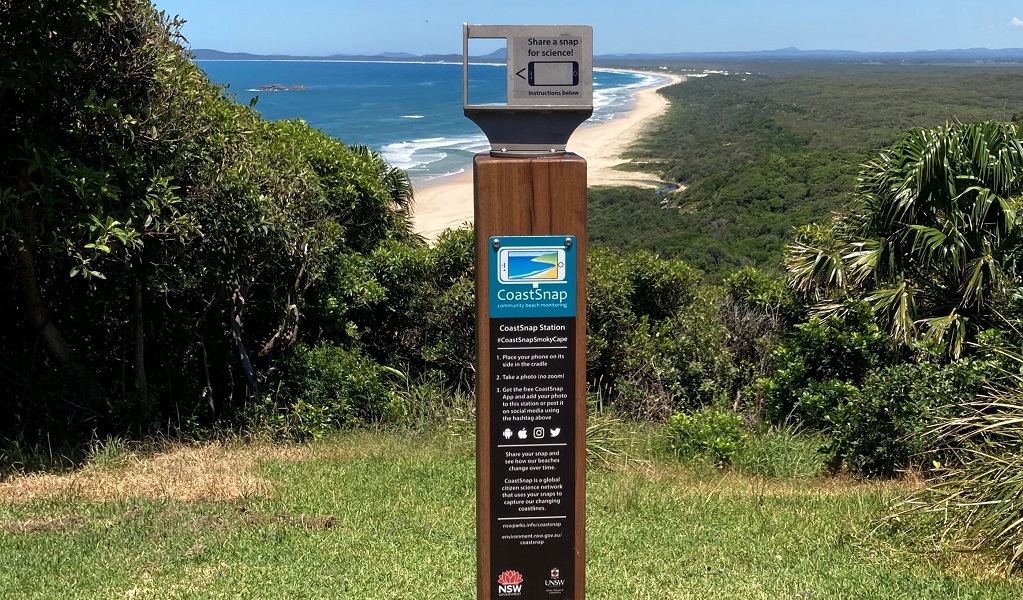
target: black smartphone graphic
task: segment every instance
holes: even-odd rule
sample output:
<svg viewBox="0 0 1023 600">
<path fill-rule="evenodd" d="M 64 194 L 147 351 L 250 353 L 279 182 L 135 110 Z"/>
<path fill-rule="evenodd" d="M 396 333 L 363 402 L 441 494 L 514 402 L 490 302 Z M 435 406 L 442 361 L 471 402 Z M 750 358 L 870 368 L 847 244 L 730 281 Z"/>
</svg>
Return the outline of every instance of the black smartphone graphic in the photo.
<svg viewBox="0 0 1023 600">
<path fill-rule="evenodd" d="M 579 82 L 579 63 L 575 61 L 557 61 L 553 62 L 528 62 L 528 81 L 530 86 L 577 86 Z"/>
</svg>

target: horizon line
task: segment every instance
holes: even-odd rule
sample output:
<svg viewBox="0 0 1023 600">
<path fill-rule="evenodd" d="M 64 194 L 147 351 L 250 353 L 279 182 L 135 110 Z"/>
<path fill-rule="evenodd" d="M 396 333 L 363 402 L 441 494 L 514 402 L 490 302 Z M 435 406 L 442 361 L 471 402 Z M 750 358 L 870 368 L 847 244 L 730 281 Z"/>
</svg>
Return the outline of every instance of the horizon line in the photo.
<svg viewBox="0 0 1023 600">
<path fill-rule="evenodd" d="M 901 50 L 860 50 L 819 48 L 815 49 L 803 49 L 796 47 L 783 47 L 779 48 L 754 50 L 682 50 L 667 52 L 623 51 L 594 54 L 595 57 L 646 56 L 701 55 L 742 54 L 802 53 L 809 54 L 819 53 L 876 55 L 987 52 L 1018 52 L 1023 54 L 1023 47 L 990 48 L 986 47 L 952 48 Z M 215 48 L 204 47 L 202 48 L 188 48 L 193 52 L 204 51 L 238 55 L 329 59 L 337 57 L 408 58 L 417 58 L 439 56 L 461 56 L 461 52 L 431 52 L 418 54 L 402 51 L 386 51 L 374 53 L 356 52 L 337 52 L 329 54 L 296 54 L 284 52 L 263 52 L 222 50 Z M 485 54 L 469 56 L 472 58 L 485 58 L 500 53 L 504 48 Z"/>
</svg>

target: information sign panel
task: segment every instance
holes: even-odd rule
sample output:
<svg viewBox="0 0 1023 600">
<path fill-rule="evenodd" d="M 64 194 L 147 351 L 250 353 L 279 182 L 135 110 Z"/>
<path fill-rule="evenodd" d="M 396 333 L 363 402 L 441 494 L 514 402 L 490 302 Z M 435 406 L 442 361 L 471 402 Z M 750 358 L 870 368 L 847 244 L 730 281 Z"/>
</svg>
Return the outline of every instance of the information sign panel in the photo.
<svg viewBox="0 0 1023 600">
<path fill-rule="evenodd" d="M 505 39 L 507 54 L 507 105 L 519 109 L 531 107 L 553 110 L 564 109 L 574 111 L 584 108 L 593 109 L 593 28 L 585 25 L 474 25 L 464 24 L 463 29 L 463 107 L 477 109 L 494 109 L 502 105 L 475 105 L 470 103 L 468 95 L 468 40 L 473 39 Z"/>
<path fill-rule="evenodd" d="M 575 576 L 576 466 L 576 245 L 574 236 L 492 237 L 489 274 L 490 383 L 490 557 L 494 588 L 492 596 L 530 599 L 573 598 Z"/>
</svg>

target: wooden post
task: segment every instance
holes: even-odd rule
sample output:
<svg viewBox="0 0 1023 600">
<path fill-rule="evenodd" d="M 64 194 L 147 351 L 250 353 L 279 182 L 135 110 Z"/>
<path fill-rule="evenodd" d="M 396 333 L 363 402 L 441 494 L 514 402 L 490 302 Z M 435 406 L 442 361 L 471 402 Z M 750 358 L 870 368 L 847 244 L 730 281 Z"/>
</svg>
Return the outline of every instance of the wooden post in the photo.
<svg viewBox="0 0 1023 600">
<path fill-rule="evenodd" d="M 474 161 L 477 318 L 477 520 L 478 599 L 487 600 L 510 597 L 526 599 L 583 599 L 585 595 L 585 498 L 586 340 L 585 329 L 586 161 L 573 154 L 539 158 L 499 158 L 480 153 Z M 562 289 L 574 295 L 574 316 L 560 319 L 528 318 L 521 319 L 491 318 L 497 304 L 491 299 L 498 245 L 517 241 L 500 239 L 515 236 L 556 236 L 565 243 L 575 269 Z M 566 350 L 547 350 L 558 342 L 532 343 L 517 337 L 513 348 L 499 348 L 494 332 L 534 327 L 536 323 L 542 332 L 568 327 L 563 336 L 537 339 L 566 340 Z M 559 388 L 569 395 L 558 408 Z M 533 377 L 553 382 L 548 387 Z M 539 287 L 519 285 L 519 290 Z"/>
</svg>

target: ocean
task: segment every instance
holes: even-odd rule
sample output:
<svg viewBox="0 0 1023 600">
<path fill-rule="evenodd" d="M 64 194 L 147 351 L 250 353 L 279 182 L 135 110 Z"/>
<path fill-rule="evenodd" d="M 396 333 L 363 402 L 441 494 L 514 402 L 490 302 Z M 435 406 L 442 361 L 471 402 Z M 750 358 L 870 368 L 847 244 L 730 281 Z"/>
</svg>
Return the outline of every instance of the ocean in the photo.
<svg viewBox="0 0 1023 600">
<path fill-rule="evenodd" d="M 298 118 L 347 144 L 364 144 L 378 152 L 393 166 L 406 170 L 416 184 L 468 169 L 475 153 L 489 148 L 485 136 L 462 112 L 462 65 L 458 63 L 345 62 L 331 61 L 196 61 L 214 82 L 226 85 L 238 102 L 245 103 L 258 96 L 256 108 L 265 118 L 273 120 Z M 594 113 L 589 122 L 601 122 L 631 108 L 632 94 L 637 89 L 658 84 L 659 76 L 598 69 L 594 74 Z M 503 102 L 506 69 L 501 65 L 470 65 L 470 99 L 472 103 Z M 260 87 L 274 84 L 308 88 L 294 91 L 256 91 Z"/>
</svg>

